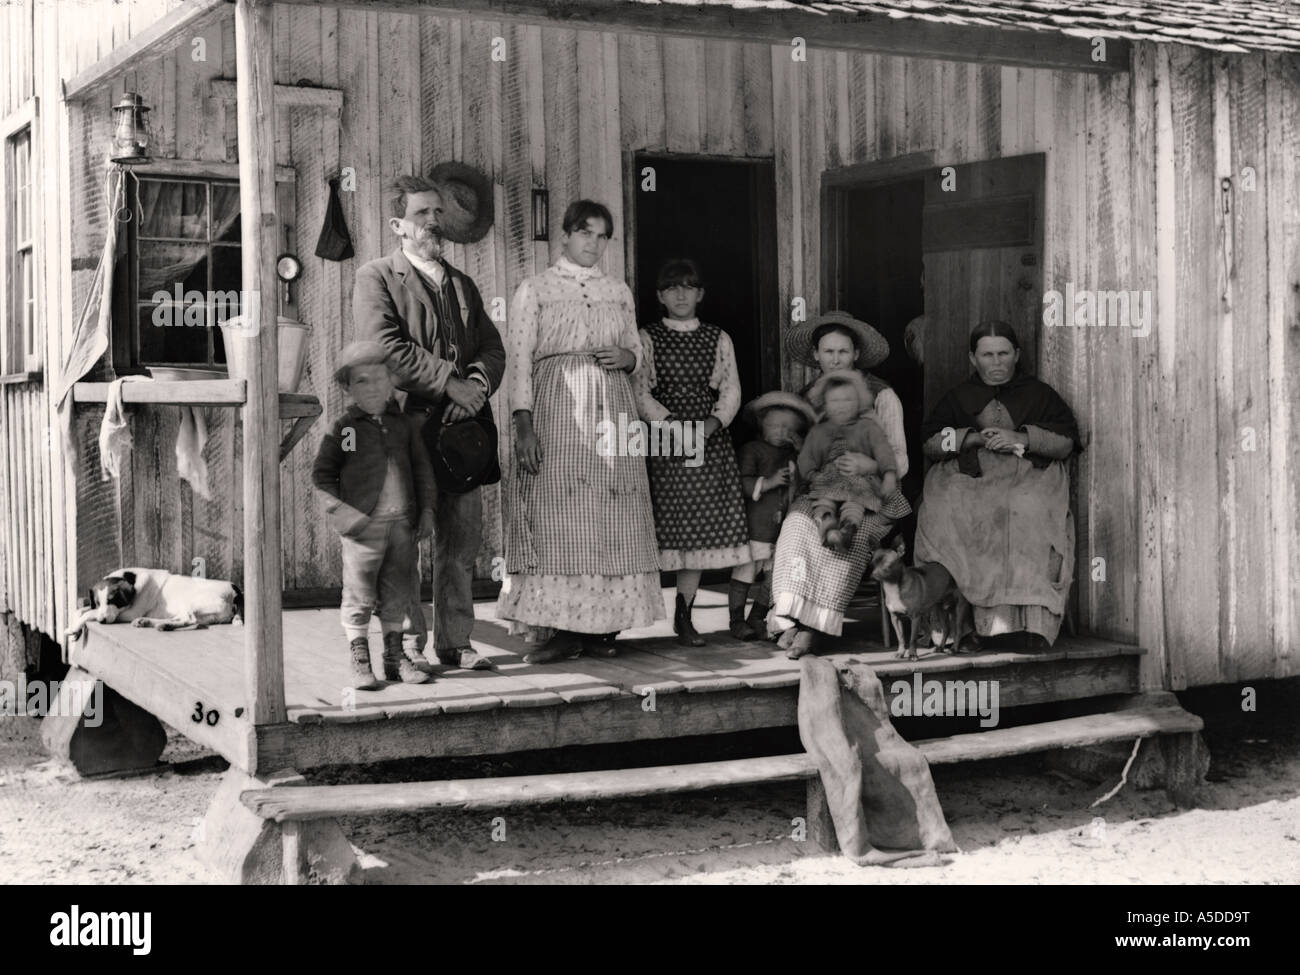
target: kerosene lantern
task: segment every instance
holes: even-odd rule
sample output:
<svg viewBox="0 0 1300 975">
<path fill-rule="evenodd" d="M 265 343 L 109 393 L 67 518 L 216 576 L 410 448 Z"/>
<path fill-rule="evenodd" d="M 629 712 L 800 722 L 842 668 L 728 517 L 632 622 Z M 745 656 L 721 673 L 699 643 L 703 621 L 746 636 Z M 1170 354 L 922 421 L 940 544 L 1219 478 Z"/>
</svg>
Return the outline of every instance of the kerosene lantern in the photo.
<svg viewBox="0 0 1300 975">
<path fill-rule="evenodd" d="M 113 107 L 114 119 L 114 131 L 111 162 L 125 166 L 145 164 L 151 161 L 148 151 L 151 140 L 151 133 L 148 117 L 149 110 L 138 93 L 124 92 L 121 101 Z"/>
</svg>

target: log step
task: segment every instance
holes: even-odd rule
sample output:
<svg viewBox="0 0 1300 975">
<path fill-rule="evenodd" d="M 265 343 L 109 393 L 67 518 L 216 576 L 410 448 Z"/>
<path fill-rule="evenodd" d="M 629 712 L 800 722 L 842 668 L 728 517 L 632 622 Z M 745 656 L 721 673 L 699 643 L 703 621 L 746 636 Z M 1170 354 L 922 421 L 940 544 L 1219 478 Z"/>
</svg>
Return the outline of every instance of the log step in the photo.
<svg viewBox="0 0 1300 975">
<path fill-rule="evenodd" d="M 468 810 L 577 801 L 606 800 L 815 778 L 817 769 L 807 754 L 790 755 L 648 768 L 475 779 L 330 786 L 299 786 L 245 791 L 240 800 L 259 817 L 283 823 L 327 818 L 447 808 Z M 1191 734 L 1202 730 L 1203 720 L 1175 705 L 1139 707 L 1024 726 L 915 742 L 931 764 L 947 764 L 1161 735 Z"/>
</svg>

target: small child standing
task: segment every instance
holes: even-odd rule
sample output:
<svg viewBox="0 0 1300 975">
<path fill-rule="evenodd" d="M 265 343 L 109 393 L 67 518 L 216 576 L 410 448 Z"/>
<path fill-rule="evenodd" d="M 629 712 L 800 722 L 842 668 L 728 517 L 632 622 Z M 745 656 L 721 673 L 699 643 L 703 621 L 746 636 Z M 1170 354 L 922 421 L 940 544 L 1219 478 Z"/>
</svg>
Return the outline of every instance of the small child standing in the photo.
<svg viewBox="0 0 1300 975">
<path fill-rule="evenodd" d="M 860 415 L 871 409 L 875 401 L 862 374 L 854 370 L 836 370 L 823 375 L 809 391 L 808 397 L 813 406 L 824 411 L 825 418 L 810 431 L 797 460 L 799 473 L 808 483 L 808 494 L 813 503 L 812 515 L 819 528 L 824 546 L 845 554 L 851 550 L 855 534 L 867 510 L 879 512 L 885 498 L 897 491 L 897 462 L 884 431 L 873 419 Z"/>
<path fill-rule="evenodd" d="M 742 446 L 738 456 L 742 486 L 745 501 L 752 561 L 735 567 L 732 573 L 728 600 L 730 621 L 729 630 L 733 637 L 744 640 L 766 635 L 766 617 L 770 607 L 770 572 L 773 549 L 795 484 L 796 460 L 803 435 L 816 421 L 815 413 L 801 397 L 787 392 L 774 391 L 759 396 L 746 405 L 744 412 L 748 421 L 759 428 L 761 437 Z M 764 573 L 764 581 L 755 594 L 749 617 L 745 619 L 745 607 L 751 588 L 759 573 Z"/>
<path fill-rule="evenodd" d="M 377 604 L 383 638 L 383 679 L 415 684 L 428 682 L 430 676 L 405 657 L 402 647 L 403 622 L 419 596 L 410 589 L 418 554 L 417 539 L 431 535 L 436 487 L 432 467 L 416 423 L 400 411 L 392 398 L 393 388 L 386 350 L 376 342 L 353 342 L 342 351 L 334 377 L 346 389 L 352 404 L 323 438 L 311 473 L 314 486 L 328 497 L 327 516 L 341 538 L 343 586 L 340 619 L 350 642 L 351 685 L 358 690 L 374 690 L 379 686 L 371 667 L 368 634 L 371 616 Z"/>
</svg>

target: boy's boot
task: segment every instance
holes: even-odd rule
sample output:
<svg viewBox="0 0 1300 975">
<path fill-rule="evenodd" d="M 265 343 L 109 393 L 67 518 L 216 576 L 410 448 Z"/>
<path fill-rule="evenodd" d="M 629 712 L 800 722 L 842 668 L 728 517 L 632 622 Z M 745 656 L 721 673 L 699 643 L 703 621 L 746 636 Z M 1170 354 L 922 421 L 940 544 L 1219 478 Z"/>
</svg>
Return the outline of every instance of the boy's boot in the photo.
<svg viewBox="0 0 1300 975">
<path fill-rule="evenodd" d="M 677 635 L 679 645 L 699 647 L 704 646 L 705 642 L 695 629 L 691 619 L 694 597 L 688 603 L 680 593 L 676 596 L 676 609 L 674 619 L 674 631 Z"/>
<path fill-rule="evenodd" d="M 749 623 L 744 620 L 745 608 L 750 584 L 733 578 L 730 582 L 728 598 L 729 620 L 729 630 L 732 636 L 737 639 L 749 641 L 755 638 L 756 632 Z"/>
<path fill-rule="evenodd" d="M 380 682 L 376 680 L 371 667 L 368 638 L 364 637 L 358 637 L 351 640 L 350 651 L 351 686 L 357 690 L 374 690 L 379 688 Z"/>
<path fill-rule="evenodd" d="M 402 633 L 398 631 L 383 633 L 384 648 L 383 653 L 384 680 L 415 684 L 421 684 L 430 681 L 430 676 L 419 668 L 405 656 L 402 645 Z"/>
</svg>

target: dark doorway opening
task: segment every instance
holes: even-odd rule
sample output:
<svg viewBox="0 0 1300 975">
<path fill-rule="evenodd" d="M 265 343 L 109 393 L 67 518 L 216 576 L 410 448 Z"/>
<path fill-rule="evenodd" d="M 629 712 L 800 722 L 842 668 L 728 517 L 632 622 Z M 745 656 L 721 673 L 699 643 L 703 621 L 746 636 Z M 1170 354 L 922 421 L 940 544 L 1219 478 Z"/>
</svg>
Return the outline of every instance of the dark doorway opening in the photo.
<svg viewBox="0 0 1300 975">
<path fill-rule="evenodd" d="M 776 282 L 775 209 L 775 177 L 773 161 L 638 153 L 629 155 L 630 170 L 626 177 L 632 199 L 627 211 L 632 217 L 628 237 L 632 250 L 628 264 L 633 270 L 638 322 L 644 326 L 663 313 L 656 294 L 656 275 L 663 261 L 677 257 L 692 257 L 700 266 L 705 279 L 705 297 L 699 308 L 700 319 L 723 328 L 734 342 L 743 403 L 765 391 L 780 388 L 779 332 Z M 731 426 L 733 437 L 743 440 L 742 423 Z"/>
<path fill-rule="evenodd" d="M 918 495 L 922 476 L 921 433 L 924 409 L 923 367 L 909 355 L 903 338 L 907 324 L 925 311 L 922 244 L 922 214 L 924 203 L 924 180 L 920 177 L 876 185 L 847 185 L 830 188 L 826 203 L 831 233 L 827 267 L 830 278 L 825 307 L 842 309 L 875 327 L 891 346 L 888 360 L 869 370 L 892 387 L 902 402 L 910 471 L 902 487 L 909 498 Z"/>
</svg>

